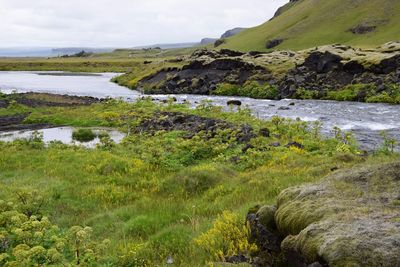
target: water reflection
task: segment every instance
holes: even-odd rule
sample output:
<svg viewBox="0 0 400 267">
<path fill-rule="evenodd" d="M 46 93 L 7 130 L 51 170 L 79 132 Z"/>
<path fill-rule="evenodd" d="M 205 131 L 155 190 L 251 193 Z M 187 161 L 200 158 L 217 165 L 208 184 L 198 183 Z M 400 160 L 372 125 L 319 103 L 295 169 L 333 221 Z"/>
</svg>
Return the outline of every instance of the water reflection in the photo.
<svg viewBox="0 0 400 267">
<path fill-rule="evenodd" d="M 72 135 L 75 129 L 76 128 L 70 127 L 58 127 L 56 128 L 49 128 L 37 130 L 38 133 L 43 135 L 43 141 L 48 144 L 53 141 L 57 141 L 61 142 L 65 144 L 72 144 L 81 145 L 90 148 L 94 147 L 101 142 L 98 136 L 93 140 L 89 142 L 80 142 L 73 140 Z M 27 139 L 31 138 L 35 131 L 31 130 L 19 130 L 21 131 L 1 132 L 0 135 L 0 141 L 9 142 L 13 141 L 17 139 Z M 94 128 L 93 131 L 96 135 L 103 134 L 105 131 L 115 143 L 120 143 L 125 136 L 125 134 L 116 130 L 112 130 L 104 128 Z"/>
</svg>

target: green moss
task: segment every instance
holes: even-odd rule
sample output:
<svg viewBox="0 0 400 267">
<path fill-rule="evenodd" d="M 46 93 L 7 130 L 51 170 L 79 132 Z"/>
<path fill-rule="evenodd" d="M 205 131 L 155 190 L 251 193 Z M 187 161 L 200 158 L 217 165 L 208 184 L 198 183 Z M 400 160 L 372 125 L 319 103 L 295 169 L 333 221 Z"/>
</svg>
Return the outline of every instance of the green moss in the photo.
<svg viewBox="0 0 400 267">
<path fill-rule="evenodd" d="M 394 163 L 360 167 L 335 173 L 319 183 L 285 190 L 278 198 L 278 209 L 275 216 L 278 229 L 287 236 L 281 244 L 284 253 L 296 252 L 301 255 L 310 263 L 321 260 L 332 266 L 391 266 L 398 261 L 398 247 L 391 241 L 398 240 L 399 229 L 390 218 L 398 216 L 399 212 L 393 205 L 398 197 L 397 192 L 391 188 L 397 188 L 400 163 Z M 389 205 L 379 200 L 382 195 L 394 200 Z M 365 206 L 364 201 L 368 201 L 371 203 Z"/>
<path fill-rule="evenodd" d="M 258 210 L 257 215 L 260 223 L 268 229 L 268 230 L 273 232 L 276 231 L 275 215 L 277 208 L 276 210 L 276 206 L 263 206 Z"/>
</svg>

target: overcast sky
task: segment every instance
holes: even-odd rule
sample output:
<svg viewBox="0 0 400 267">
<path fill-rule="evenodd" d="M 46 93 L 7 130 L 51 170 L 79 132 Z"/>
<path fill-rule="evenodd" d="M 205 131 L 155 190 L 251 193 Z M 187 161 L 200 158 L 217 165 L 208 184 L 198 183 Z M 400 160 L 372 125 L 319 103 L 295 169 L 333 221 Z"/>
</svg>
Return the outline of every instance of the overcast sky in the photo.
<svg viewBox="0 0 400 267">
<path fill-rule="evenodd" d="M 272 17 L 277 8 L 290 0 L 128 0 L 4 0 L 0 0 L 0 47 L 11 47 L 15 46 L 28 47 L 36 46 L 49 47 L 83 46 L 100 47 L 129 47 L 159 43 L 169 43 L 197 41 L 205 37 L 218 37 L 226 30 L 236 27 L 248 27 L 260 24 Z"/>
</svg>

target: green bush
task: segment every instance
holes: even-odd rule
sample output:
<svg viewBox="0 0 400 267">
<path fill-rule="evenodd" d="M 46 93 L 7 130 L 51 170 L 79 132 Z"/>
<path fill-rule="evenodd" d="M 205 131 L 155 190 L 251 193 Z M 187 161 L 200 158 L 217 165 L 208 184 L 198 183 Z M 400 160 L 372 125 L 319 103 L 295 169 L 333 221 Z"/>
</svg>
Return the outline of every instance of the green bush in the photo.
<svg viewBox="0 0 400 267">
<path fill-rule="evenodd" d="M 360 88 L 356 86 L 350 85 L 351 86 L 346 86 L 346 87 L 338 91 L 329 91 L 327 94 L 327 99 L 339 101 L 358 101 L 359 99 Z"/>
<path fill-rule="evenodd" d="M 294 95 L 294 98 L 297 99 L 307 100 L 308 99 L 319 99 L 320 97 L 320 92 L 315 90 L 308 90 L 303 88 L 299 88 Z"/>
<path fill-rule="evenodd" d="M 221 182 L 222 178 L 232 176 L 233 174 L 232 170 L 230 170 L 222 166 L 218 165 L 208 164 L 200 165 L 185 169 L 178 173 L 173 179 L 170 183 L 174 184 L 178 184 L 184 191 L 186 193 L 190 195 L 193 194 L 199 194 L 204 192 Z"/>
<path fill-rule="evenodd" d="M 97 136 L 91 129 L 77 129 L 79 130 L 75 130 L 72 135 L 73 140 L 75 140 L 81 142 L 89 142 L 94 140 Z"/>
<path fill-rule="evenodd" d="M 397 85 L 393 84 L 391 85 L 387 85 L 385 91 L 375 95 L 371 95 L 367 97 L 366 102 L 371 103 L 385 103 L 396 104 L 400 104 L 400 85 Z"/>
<path fill-rule="evenodd" d="M 251 82 L 246 82 L 243 86 L 231 84 L 224 83 L 218 84 L 217 88 L 213 93 L 217 95 L 235 96 L 239 96 L 248 97 L 259 99 L 277 99 L 279 96 L 279 91 L 277 87 L 269 84 L 264 84 L 262 85 L 255 81 L 249 81 Z"/>
<path fill-rule="evenodd" d="M 87 227 L 73 226 L 66 235 L 55 225 L 50 222 L 48 218 L 34 215 L 28 215 L 21 212 L 18 206 L 6 201 L 0 200 L 0 266 L 72 266 L 70 264 L 88 266 L 99 262 L 102 254 L 104 256 L 104 250 L 108 245 L 108 239 L 101 243 L 96 243 L 91 240 L 91 228 Z"/>
</svg>

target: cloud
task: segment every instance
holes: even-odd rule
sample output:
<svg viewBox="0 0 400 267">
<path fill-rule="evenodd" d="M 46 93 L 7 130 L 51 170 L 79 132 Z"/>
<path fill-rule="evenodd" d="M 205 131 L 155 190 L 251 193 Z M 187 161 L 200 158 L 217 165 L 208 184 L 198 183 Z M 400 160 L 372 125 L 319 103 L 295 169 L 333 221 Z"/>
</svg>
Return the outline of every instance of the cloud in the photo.
<svg viewBox="0 0 400 267">
<path fill-rule="evenodd" d="M 271 17 L 279 6 L 285 4 L 288 0 L 189 0 L 97 0 L 93 1 L 75 0 L 62 1 L 46 0 L 0 0 L 0 46 L 4 47 L 19 46 L 49 46 L 53 47 L 72 46 L 121 47 L 129 47 L 146 44 L 197 41 L 205 37 L 218 37 L 226 30 L 236 27 L 251 27 L 262 23 Z"/>
</svg>

